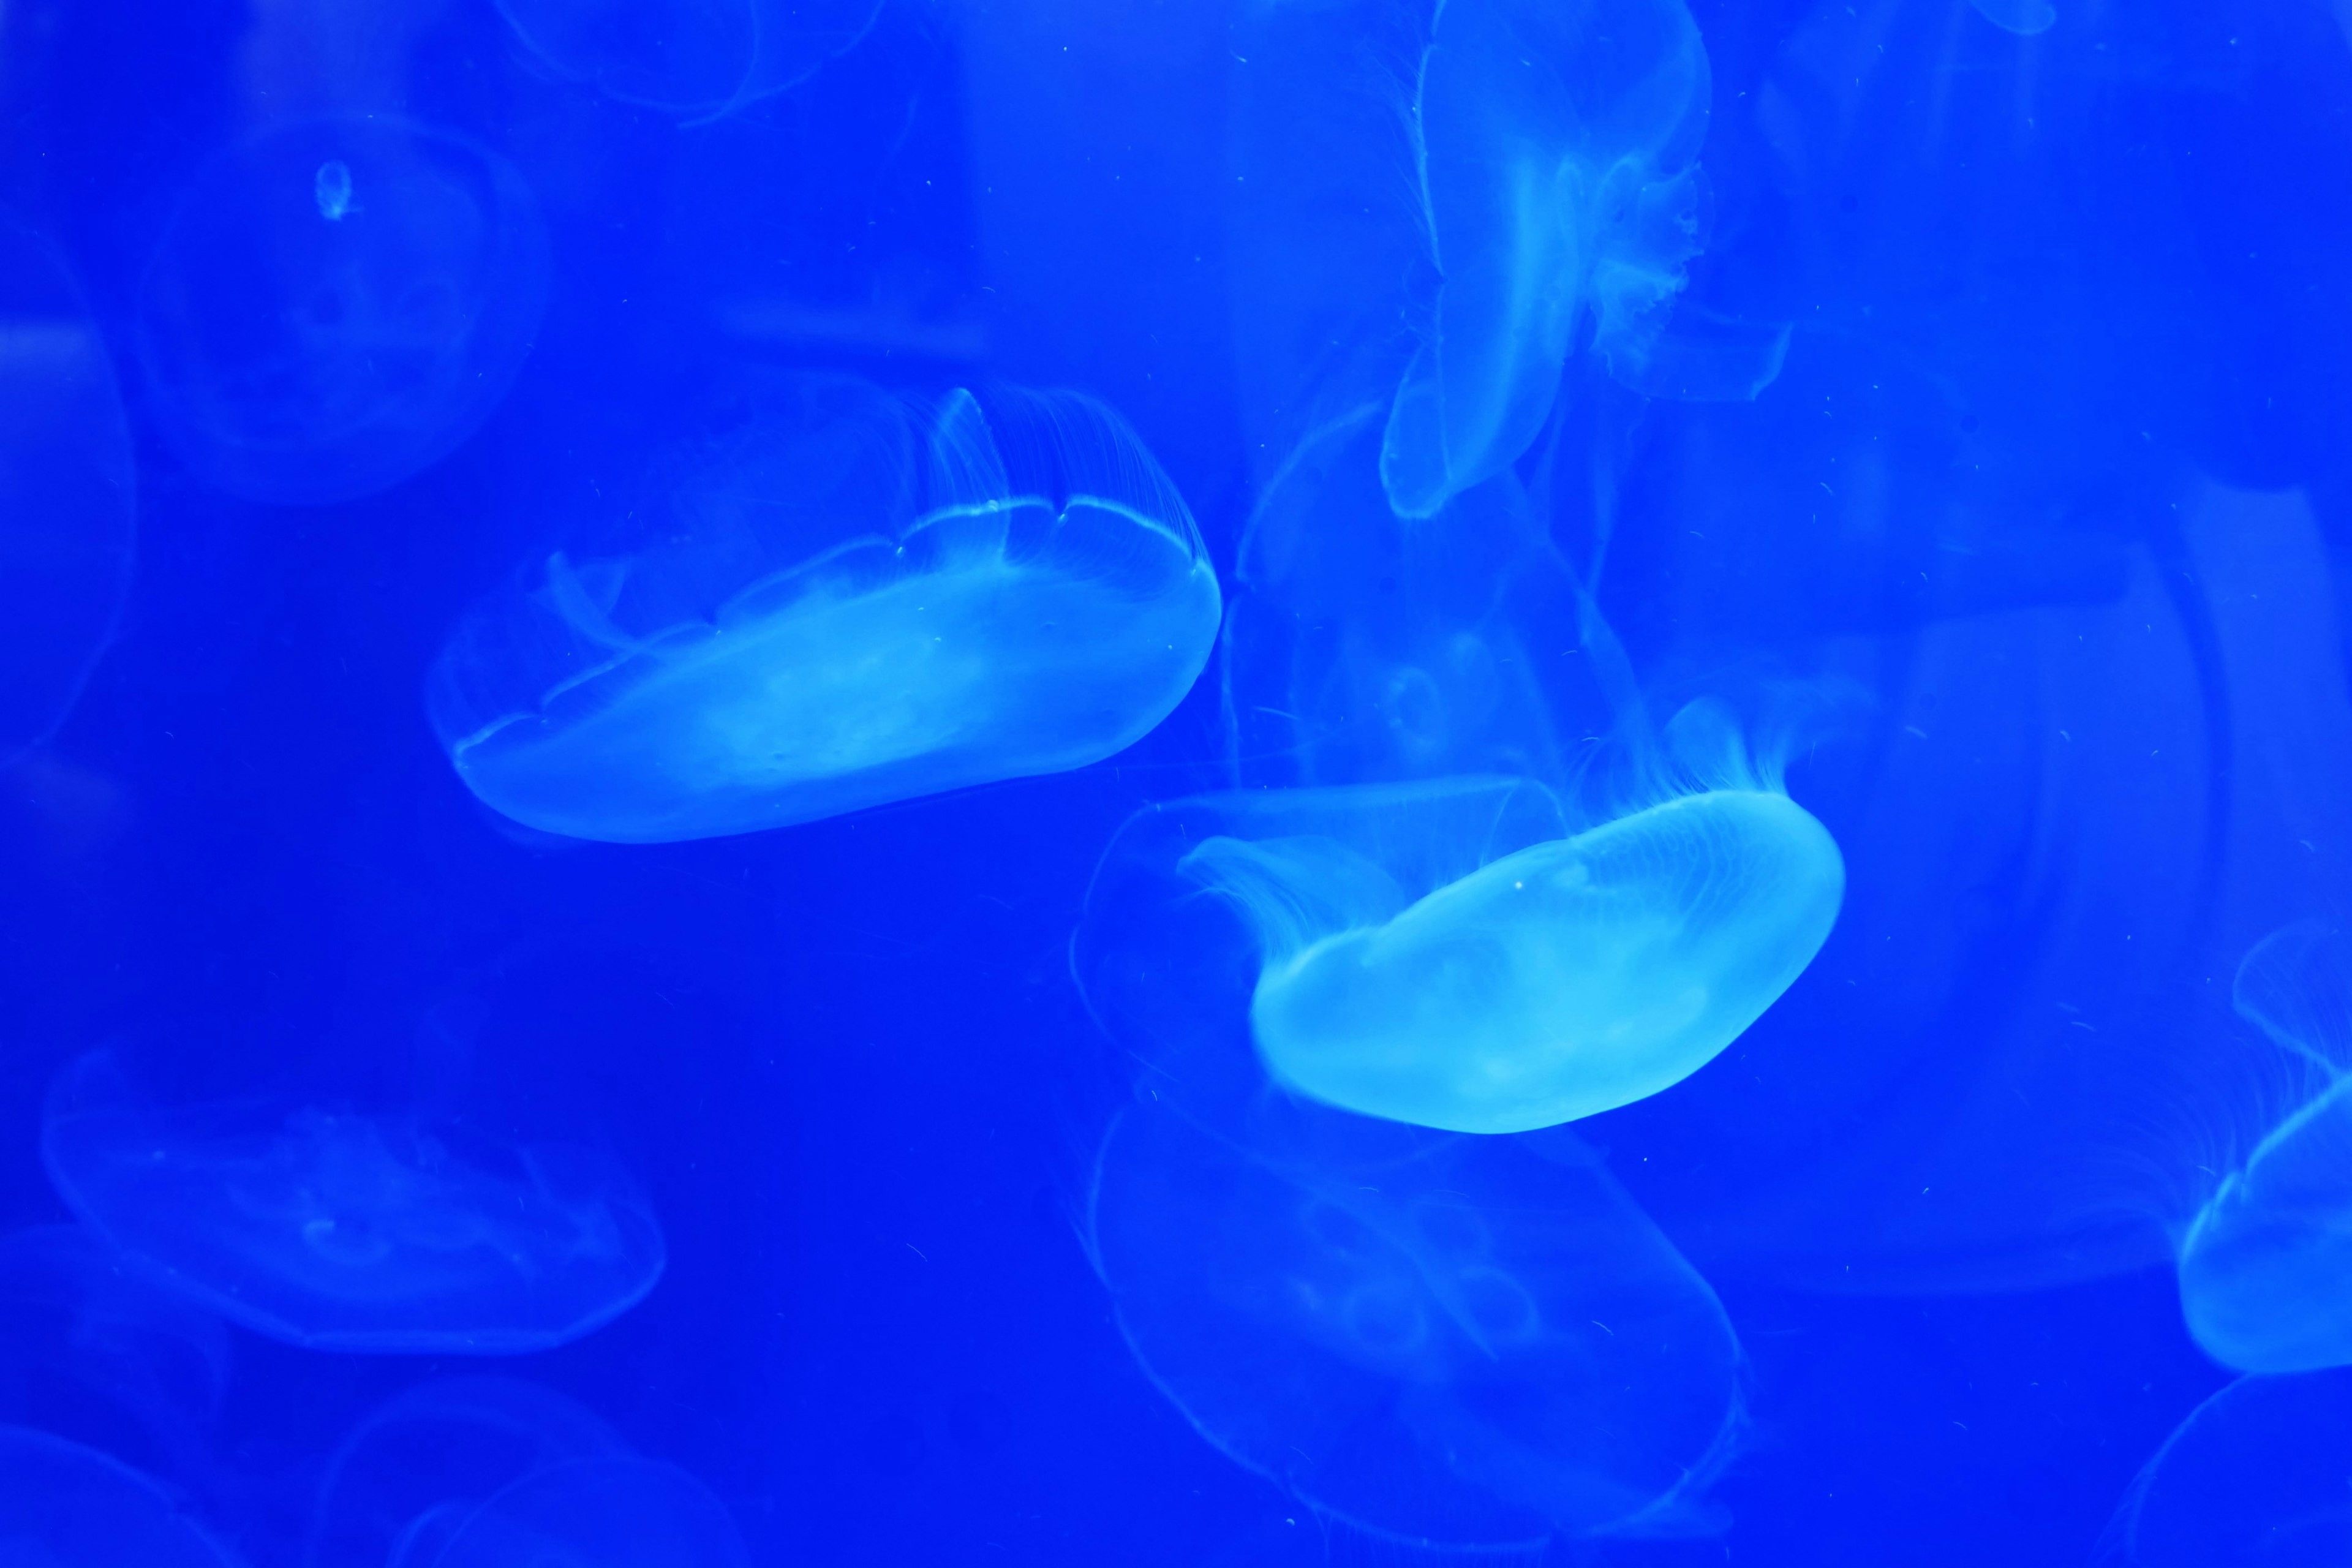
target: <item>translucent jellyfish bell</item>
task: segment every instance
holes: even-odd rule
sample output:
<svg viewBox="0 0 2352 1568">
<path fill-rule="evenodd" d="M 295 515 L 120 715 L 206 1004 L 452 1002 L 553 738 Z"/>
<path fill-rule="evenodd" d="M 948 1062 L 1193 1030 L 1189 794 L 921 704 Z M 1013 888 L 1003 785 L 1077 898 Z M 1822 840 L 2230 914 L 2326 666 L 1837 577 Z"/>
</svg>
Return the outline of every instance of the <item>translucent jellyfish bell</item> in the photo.
<svg viewBox="0 0 2352 1568">
<path fill-rule="evenodd" d="M 538 206 L 518 172 L 499 154 L 455 135 L 388 116 L 300 121 L 270 131 L 216 157 L 203 170 L 172 221 L 140 285 L 136 339 L 158 423 L 175 453 L 203 481 L 240 499 L 290 505 L 344 501 L 383 490 L 440 461 L 476 431 L 505 395 L 530 348 L 544 305 L 549 260 Z"/>
<path fill-rule="evenodd" d="M 551 1467 L 520 1480 L 467 1516 L 432 1561 L 436 1568 L 509 1568 L 526 1563 L 562 1563 L 570 1568 L 749 1568 L 751 1558 L 726 1506 L 695 1478 L 673 1466 L 636 1457 L 604 1457 Z"/>
<path fill-rule="evenodd" d="M 642 1194 L 611 1162 L 587 1150 L 556 1145 L 460 1151 L 447 1134 L 403 1119 L 242 1101 L 161 1109 L 135 1098 L 105 1055 L 71 1063 L 50 1095 L 42 1152 L 51 1179 L 69 1208 L 110 1246 L 236 1323 L 271 1338 L 309 1348 L 370 1353 L 508 1355 L 553 1347 L 588 1333 L 636 1304 L 656 1284 L 666 1259 L 661 1232 Z"/>
<path fill-rule="evenodd" d="M 1323 1112 L 1256 1121 L 1243 1137 L 1214 1136 L 1162 1103 L 1126 1110 L 1102 1145 L 1087 1215 L 1092 1253 L 1129 1347 L 1160 1392 L 1223 1454 L 1291 1490 L 1303 1504 L 1374 1535 L 1440 1549 L 1534 1549 L 1549 1537 L 1682 1532 L 1704 1526 L 1696 1502 L 1738 1431 L 1739 1346 L 1714 1294 L 1580 1144 L 1555 1133 L 1570 1157 L 1546 1162 L 1517 1142 L 1406 1134 L 1361 1142 Z"/>
<path fill-rule="evenodd" d="M 2335 1081 L 2269 1131 L 2202 1205 L 2181 1241 L 2178 1268 L 2184 1317 L 2200 1346 L 2223 1364 L 2250 1373 L 2285 1373 L 2352 1364 L 2352 1078 L 2341 1074 L 2352 1045 L 2352 940 L 2332 924 L 2312 922 L 2287 928 L 2258 943 L 2242 963 L 2232 992 L 2237 1010 L 2284 1047 L 2320 1066 Z"/>
<path fill-rule="evenodd" d="M 482 801 L 525 826 L 573 837 L 652 843 L 759 831 L 982 783 L 1076 769 L 1123 750 L 1159 723 L 1192 687 L 1213 644 L 1222 601 L 1189 510 L 1137 437 L 1108 408 L 1073 394 L 948 396 L 929 418 L 855 383 L 803 384 L 670 486 L 673 514 L 632 553 L 576 563 L 559 552 L 530 589 L 483 605 L 459 630 L 437 667 L 430 706 L 457 773 Z"/>
<path fill-rule="evenodd" d="M 1421 346 L 1394 393 L 1379 465 L 1389 500 L 1400 516 L 1421 518 L 1515 461 L 1541 430 L 1579 333 L 1617 371 L 1641 367 L 1698 247 L 1696 153 L 1706 119 L 1710 71 L 1697 27 L 1681 0 L 1581 0 L 1564 5 L 1528 0 L 1452 0 L 1442 8 L 1418 67 L 1408 115 L 1429 260 L 1439 281 L 1414 322 Z"/>
<path fill-rule="evenodd" d="M 855 44 L 872 25 L 880 0 L 498 0 L 499 12 L 530 52 L 562 77 L 585 82 L 618 100 L 694 120 L 711 120 L 788 89 Z"/>
<path fill-rule="evenodd" d="M 47 738 L 75 702 L 114 626 L 130 582 L 134 556 L 134 484 L 129 429 L 103 341 L 60 263 L 40 239 L 0 219 L 0 767 Z"/>
<path fill-rule="evenodd" d="M 152 1480 L 103 1453 L 34 1429 L 0 1426 L 0 1559 L 29 1568 L 237 1568 L 237 1560 L 200 1529 Z"/>
<path fill-rule="evenodd" d="M 2108 1530 L 2103 1559 L 2143 1568 L 2332 1568 L 2352 1559 L 2352 1503 L 2344 1480 L 2352 1465 L 2352 1373 L 2338 1370 L 2292 1377 L 2243 1377 L 2206 1400 L 2172 1433 L 2137 1479 Z"/>
</svg>

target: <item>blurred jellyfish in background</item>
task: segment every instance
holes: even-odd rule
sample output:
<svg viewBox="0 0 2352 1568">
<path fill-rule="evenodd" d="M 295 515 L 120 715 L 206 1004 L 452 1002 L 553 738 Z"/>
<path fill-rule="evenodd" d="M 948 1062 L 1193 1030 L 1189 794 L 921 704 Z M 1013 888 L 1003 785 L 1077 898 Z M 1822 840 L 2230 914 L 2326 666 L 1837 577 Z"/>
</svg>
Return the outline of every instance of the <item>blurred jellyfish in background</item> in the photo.
<svg viewBox="0 0 2352 1568">
<path fill-rule="evenodd" d="M 2307 922 L 2276 932 L 2248 952 L 2232 988 L 2237 1010 L 2282 1048 L 2305 1059 L 2327 1085 L 2263 1135 L 2239 1168 L 2223 1175 L 2182 1239 L 2179 1268 L 2183 1314 L 2198 1344 L 2221 1363 L 2249 1373 L 2285 1373 L 2352 1364 L 2352 940 L 2332 923 Z"/>
<path fill-rule="evenodd" d="M 2339 1370 L 2294 1376 L 2242 1378 L 2204 1401 L 2170 1436 L 2137 1478 L 2107 1531 L 2100 1560 L 2151 1568 L 2326 1568 L 2352 1554 L 2352 1373 Z"/>
<path fill-rule="evenodd" d="M 466 1517 L 430 1562 L 439 1568 L 505 1568 L 522 1563 L 559 1563 L 582 1568 L 750 1568 L 751 1558 L 738 1527 L 723 1503 L 696 1479 L 674 1466 L 637 1457 L 606 1457 L 577 1460 L 541 1470 L 516 1482 Z"/>
<path fill-rule="evenodd" d="M 1970 0 L 1977 14 L 1994 26 L 2020 37 L 2030 37 L 2048 30 L 2058 19 L 2057 8 L 2046 0 Z"/>
<path fill-rule="evenodd" d="M 0 218 L 0 591 L 6 595 L 0 620 L 0 767 L 47 738 L 74 704 L 117 624 L 134 562 L 134 482 L 129 430 L 104 343 L 61 264 L 40 238 Z"/>
<path fill-rule="evenodd" d="M 267 132 L 214 158 L 198 175 L 164 234 L 139 287 L 137 342 L 153 416 L 175 453 L 203 482 L 239 499 L 288 505 L 352 500 L 387 489 L 442 460 L 482 426 L 513 383 L 539 326 L 548 285 L 548 245 L 532 193 L 500 154 L 448 132 L 383 115 L 301 121 Z"/>
<path fill-rule="evenodd" d="M 614 100 L 698 121 L 716 119 L 794 86 L 865 36 L 879 9 L 879 0 L 498 0 L 498 8 L 529 54 L 559 77 L 589 84 Z"/>
<path fill-rule="evenodd" d="M 1087 1211 L 1089 1247 L 1129 1347 L 1153 1383 L 1213 1446 L 1325 1517 L 1390 1542 L 1455 1550 L 1539 1549 L 1546 1539 L 1704 1533 L 1712 1524 L 1702 1494 L 1731 1451 L 1739 1426 L 1739 1348 L 1716 1296 L 1578 1142 L 1551 1133 L 1545 1160 L 1522 1142 L 1433 1136 L 1267 1100 L 1236 1137 L 1213 1133 L 1170 1106 L 1143 1100 L 1121 1114 L 1101 1146 Z"/>
<path fill-rule="evenodd" d="M 551 1468 L 631 1455 L 630 1447 L 604 1420 L 560 1393 L 516 1378 L 476 1376 L 436 1380 L 405 1389 L 373 1411 L 348 1434 L 329 1458 L 316 1493 L 302 1563 L 309 1568 L 427 1568 L 476 1510 L 506 1489 Z"/>
<path fill-rule="evenodd" d="M 404 1118 L 247 1101 L 162 1108 L 138 1099 L 103 1053 L 71 1062 L 52 1089 L 41 1141 L 45 1163 L 61 1198 L 110 1247 L 191 1298 L 258 1334 L 308 1348 L 369 1353 L 505 1355 L 551 1348 L 593 1331 L 644 1299 L 666 1262 L 661 1231 L 642 1194 L 607 1157 L 564 1144 L 498 1148 Z"/>
<path fill-rule="evenodd" d="M 236 1568 L 236 1558 L 205 1533 L 153 1480 L 94 1449 L 30 1428 L 0 1426 L 0 1547 L 10 1563 L 43 1568 Z"/>
<path fill-rule="evenodd" d="M 486 602 L 459 627 L 435 670 L 430 711 L 458 773 L 483 802 L 528 826 L 575 837 L 644 844 L 759 831 L 983 783 L 1081 768 L 1128 747 L 1164 719 L 1194 682 L 1216 637 L 1221 596 L 1189 510 L 1133 432 L 1104 405 L 1075 394 L 951 394 L 924 412 L 853 381 L 795 381 L 732 432 L 662 479 L 613 555 L 549 555 L 524 589 Z"/>
</svg>

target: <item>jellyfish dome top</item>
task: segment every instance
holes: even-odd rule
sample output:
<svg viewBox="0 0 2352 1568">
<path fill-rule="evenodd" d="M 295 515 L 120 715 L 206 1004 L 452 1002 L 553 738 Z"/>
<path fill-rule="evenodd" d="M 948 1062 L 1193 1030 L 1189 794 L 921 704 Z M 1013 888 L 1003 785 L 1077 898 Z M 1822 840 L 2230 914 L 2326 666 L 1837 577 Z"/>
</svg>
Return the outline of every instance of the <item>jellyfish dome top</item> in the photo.
<svg viewBox="0 0 2352 1568">
<path fill-rule="evenodd" d="M 2344 1479 L 2352 1467 L 2352 1371 L 2336 1370 L 2295 1376 L 2241 1378 L 2207 1399 L 2174 1431 L 2138 1475 L 2107 1531 L 2101 1560 L 2145 1568 L 2329 1568 L 2352 1558 L 2352 1499 L 2347 1499 Z"/>
<path fill-rule="evenodd" d="M 1222 610 L 1217 584 L 1188 509 L 1136 435 L 1105 405 L 1073 393 L 951 394 L 926 411 L 854 383 L 794 383 L 725 441 L 688 460 L 653 535 L 594 560 L 553 552 L 523 588 L 482 605 L 460 628 L 436 668 L 429 706 L 456 770 L 480 800 L 525 826 L 572 837 L 645 844 L 754 832 L 978 784 L 1076 769 L 1119 752 L 1155 727 L 1182 699 L 1209 657 Z"/>
<path fill-rule="evenodd" d="M 1708 1525 L 1703 1493 L 1735 1444 L 1740 1423 L 1739 1345 L 1713 1292 L 1579 1142 L 1560 1133 L 1541 1158 L 1523 1142 L 1444 1137 L 1280 1106 L 1228 1137 L 1149 1099 L 1124 1111 L 1100 1148 L 1087 1216 L 1090 1250 L 1130 1350 L 1152 1381 L 1212 1445 L 1323 1514 L 1375 1537 L 1426 1549 L 1537 1550 L 1549 1539 L 1700 1532 Z"/>
<path fill-rule="evenodd" d="M 2277 1045 L 2317 1068 L 2326 1086 L 2263 1136 L 2239 1168 L 2225 1176 L 2190 1224 L 2179 1249 L 2178 1268 L 2184 1317 L 2198 1344 L 2222 1364 L 2248 1373 L 2283 1373 L 2352 1365 L 2352 939 L 2333 923 L 2314 921 L 2288 927 L 2258 943 L 2242 963 L 2232 990 L 2236 1009 Z"/>
<path fill-rule="evenodd" d="M 498 9 L 530 53 L 560 77 L 587 83 L 611 98 L 691 121 L 714 120 L 794 86 L 865 36 L 879 9 L 879 0 L 498 0 Z"/>
<path fill-rule="evenodd" d="M 33 1428 L 0 1426 L 0 1560 L 26 1568 L 238 1568 L 238 1559 L 209 1537 L 153 1480 L 103 1453 Z"/>
<path fill-rule="evenodd" d="M 1581 339 L 1618 375 L 1639 371 L 1699 247 L 1697 151 L 1706 128 L 1710 71 L 1698 28 L 1682 0 L 1450 0 L 1440 7 L 1415 73 L 1408 117 L 1427 257 L 1438 285 L 1412 315 L 1419 344 L 1390 405 L 1379 468 L 1390 503 L 1401 516 L 1422 518 L 1516 461 L 1545 426 L 1569 356 Z"/>
<path fill-rule="evenodd" d="M 134 481 L 129 426 L 103 341 L 62 265 L 42 239 L 0 218 L 0 767 L 47 738 L 70 710 L 112 632 L 129 585 L 134 557 Z"/>
<path fill-rule="evenodd" d="M 433 1556 L 416 1561 L 421 1568 L 514 1568 L 520 1564 L 562 1563 L 570 1568 L 750 1568 L 751 1557 L 735 1521 L 724 1504 L 694 1477 L 672 1465 L 625 1454 L 580 1459 L 541 1469 L 516 1482 L 464 1517 Z"/>
<path fill-rule="evenodd" d="M 667 1258 L 661 1231 L 646 1201 L 624 1172 L 601 1154 L 573 1146 L 473 1147 L 408 1119 L 249 1100 L 158 1108 L 131 1092 L 111 1058 L 100 1053 L 69 1064 L 50 1093 L 41 1143 L 51 1182 L 77 1217 L 112 1249 L 232 1321 L 264 1336 L 307 1348 L 364 1353 L 503 1355 L 548 1349 L 581 1337 L 625 1312 L 652 1290 Z"/>
<path fill-rule="evenodd" d="M 499 154 L 454 134 L 387 115 L 301 121 L 269 130 L 217 155 L 197 174 L 149 263 L 138 293 L 136 342 L 156 420 L 171 448 L 204 483 L 243 500 L 278 504 L 332 504 L 380 492 L 441 460 L 476 432 L 505 395 L 530 347 L 546 299 L 549 247 L 535 201 L 519 173 Z"/>
</svg>

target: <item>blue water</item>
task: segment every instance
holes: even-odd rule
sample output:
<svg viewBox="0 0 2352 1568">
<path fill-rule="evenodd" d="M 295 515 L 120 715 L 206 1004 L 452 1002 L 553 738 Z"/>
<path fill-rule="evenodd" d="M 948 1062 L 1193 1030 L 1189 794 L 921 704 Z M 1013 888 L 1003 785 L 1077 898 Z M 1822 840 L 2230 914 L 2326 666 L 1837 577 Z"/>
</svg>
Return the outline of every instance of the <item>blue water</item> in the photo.
<svg viewBox="0 0 2352 1568">
<path fill-rule="evenodd" d="M 21 0 L 0 14 L 0 1561 L 41 1568 L 1263 1568 L 2343 1564 L 2352 1558 L 2352 11 L 2322 0 Z"/>
</svg>

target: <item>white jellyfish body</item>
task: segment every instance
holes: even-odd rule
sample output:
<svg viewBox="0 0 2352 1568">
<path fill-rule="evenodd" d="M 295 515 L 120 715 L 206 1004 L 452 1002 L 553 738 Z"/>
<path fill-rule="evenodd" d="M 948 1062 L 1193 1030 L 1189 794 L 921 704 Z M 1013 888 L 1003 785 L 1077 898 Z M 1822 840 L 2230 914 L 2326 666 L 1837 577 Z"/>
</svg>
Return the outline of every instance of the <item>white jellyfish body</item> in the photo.
<svg viewBox="0 0 2352 1568">
<path fill-rule="evenodd" d="M 105 1454 L 38 1430 L 0 1426 L 0 1555 L 11 1563 L 70 1565 L 74 1568 L 238 1568 L 239 1560 L 191 1520 L 155 1481 Z"/>
<path fill-rule="evenodd" d="M 759 831 L 968 785 L 1082 767 L 1132 744 L 1176 707 L 1206 661 L 1220 616 L 1219 591 L 1187 510 L 1133 434 L 1103 406 L 1068 394 L 1000 402 L 1006 445 L 969 393 L 950 396 L 925 432 L 912 430 L 901 405 L 852 392 L 835 420 L 772 444 L 759 431 L 682 489 L 688 526 L 654 551 L 578 567 L 555 555 L 536 594 L 485 606 L 452 643 L 436 680 L 435 715 L 458 773 L 486 804 L 529 826 L 580 838 L 650 843 Z M 726 586 L 717 604 L 695 606 L 689 582 Z M 812 553 L 768 572 L 740 563 L 773 560 L 799 546 Z M 728 583 L 730 560 L 748 580 Z"/>
</svg>

